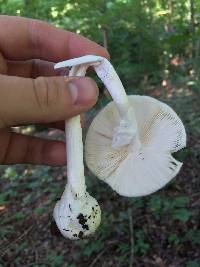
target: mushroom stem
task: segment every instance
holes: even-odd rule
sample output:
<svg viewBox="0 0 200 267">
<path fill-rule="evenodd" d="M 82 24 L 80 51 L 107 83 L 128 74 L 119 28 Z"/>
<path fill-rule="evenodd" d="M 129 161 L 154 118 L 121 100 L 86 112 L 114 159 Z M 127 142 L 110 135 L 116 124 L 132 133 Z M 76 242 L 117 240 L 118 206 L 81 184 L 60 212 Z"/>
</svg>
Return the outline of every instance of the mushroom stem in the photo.
<svg viewBox="0 0 200 267">
<path fill-rule="evenodd" d="M 101 210 L 99 205 L 95 198 L 89 195 L 86 189 L 84 171 L 83 158 L 83 154 L 82 131 L 80 121 L 80 116 L 76 116 L 65 123 L 66 133 L 66 141 L 67 145 L 66 149 L 67 157 L 67 168 L 68 182 L 63 193 L 61 198 L 56 204 L 54 209 L 53 216 L 58 227 L 58 228 L 64 237 L 72 239 L 79 239 L 84 238 L 94 233 L 100 223 L 101 219 Z M 70 71 L 69 76 L 84 76 L 86 72 L 88 65 L 86 64 L 81 64 L 77 66 L 72 64 L 72 68 Z"/>
<path fill-rule="evenodd" d="M 102 81 L 108 90 L 117 106 L 119 113 L 122 118 L 124 118 L 128 112 L 130 107 L 130 104 L 127 95 L 120 79 L 115 70 L 111 64 L 108 60 L 104 58 L 101 62 L 102 63 L 94 67 L 96 72 L 98 76 Z"/>
<path fill-rule="evenodd" d="M 127 95 L 120 79 L 112 65 L 107 59 L 103 58 L 103 59 L 99 65 L 94 66 L 96 72 L 98 76 L 102 81 L 108 90 L 112 97 L 117 107 L 119 114 L 121 118 L 120 125 L 116 128 L 114 130 L 112 145 L 113 148 L 118 149 L 122 147 L 131 143 L 135 146 L 137 145 L 137 147 L 141 145 L 139 139 L 137 132 L 138 130 L 134 109 L 132 107 L 130 103 Z"/>
<path fill-rule="evenodd" d="M 66 143 L 67 165 L 67 171 L 68 183 L 71 187 L 71 189 L 75 197 L 79 198 L 83 196 L 85 194 L 86 190 L 84 171 L 83 156 L 83 152 L 82 131 L 80 121 L 80 115 L 79 115 L 72 118 L 65 122 Z M 85 68 L 81 68 L 77 66 L 73 66 L 69 73 L 69 76 L 84 76 L 85 72 Z"/>
<path fill-rule="evenodd" d="M 121 81 L 115 70 L 109 61 L 105 58 L 97 56 L 92 55 L 88 55 L 78 58 L 76 58 L 61 62 L 55 65 L 55 68 L 59 68 L 68 66 L 77 66 L 83 64 L 87 64 L 87 66 L 93 66 L 98 76 L 102 81 L 108 90 L 112 97 L 117 107 L 121 119 L 120 121 L 120 125 L 114 129 L 113 139 L 112 142 L 112 146 L 114 149 L 118 149 L 124 146 L 131 144 L 135 147 L 141 146 L 140 141 L 138 135 L 138 129 L 134 110 L 129 102 L 128 97 L 123 86 Z"/>
</svg>

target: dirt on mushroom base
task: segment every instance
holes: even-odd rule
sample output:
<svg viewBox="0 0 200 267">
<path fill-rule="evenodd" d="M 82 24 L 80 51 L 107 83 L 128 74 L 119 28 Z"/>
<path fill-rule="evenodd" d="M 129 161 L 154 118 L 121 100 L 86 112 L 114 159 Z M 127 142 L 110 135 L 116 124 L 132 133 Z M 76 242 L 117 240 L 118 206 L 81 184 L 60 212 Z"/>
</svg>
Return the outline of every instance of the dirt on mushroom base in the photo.
<svg viewBox="0 0 200 267">
<path fill-rule="evenodd" d="M 188 134 L 188 147 L 177 155 L 184 163 L 182 170 L 175 180 L 169 185 L 154 195 L 143 198 L 123 198 L 114 193 L 109 187 L 95 179 L 91 179 L 90 174 L 86 173 L 89 192 L 96 196 L 102 208 L 103 217 L 101 227 L 93 238 L 75 242 L 51 235 L 50 227 L 52 212 L 56 199 L 60 196 L 65 177 L 65 168 L 57 168 L 25 166 L 17 166 L 10 168 L 1 167 L 1 174 L 0 212 L 1 216 L 0 229 L 0 266 L 63 266 L 72 267 L 99 266 L 128 267 L 132 259 L 130 254 L 134 251 L 134 266 L 147 267 L 155 266 L 166 267 L 198 266 L 200 234 L 198 228 L 198 216 L 200 207 L 198 182 L 200 170 L 200 142 L 198 136 L 200 130 L 197 126 L 200 118 L 199 97 L 193 93 L 188 95 L 189 89 L 179 93 L 179 88 L 175 88 L 171 96 L 168 91 L 160 97 L 173 107 L 184 121 Z M 55 130 L 51 137 L 62 138 L 62 134 Z M 153 88 L 151 95 L 155 95 L 160 89 Z M 131 221 L 133 225 L 133 239 L 130 234 Z M 47 136 L 47 131 L 42 131 L 36 134 Z"/>
</svg>

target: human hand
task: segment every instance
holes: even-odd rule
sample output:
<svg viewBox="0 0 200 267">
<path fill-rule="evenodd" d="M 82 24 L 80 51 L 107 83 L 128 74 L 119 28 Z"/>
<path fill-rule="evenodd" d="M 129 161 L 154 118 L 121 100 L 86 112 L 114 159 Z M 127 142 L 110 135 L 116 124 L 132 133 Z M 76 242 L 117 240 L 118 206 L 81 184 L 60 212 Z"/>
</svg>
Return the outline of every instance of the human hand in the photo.
<svg viewBox="0 0 200 267">
<path fill-rule="evenodd" d="M 39 123 L 56 126 L 62 121 L 81 113 L 92 107 L 96 102 L 98 95 L 98 89 L 96 84 L 91 78 L 65 77 L 55 77 L 60 73 L 53 70 L 54 62 L 89 54 L 93 54 L 103 56 L 108 58 L 109 56 L 105 49 L 93 42 L 79 35 L 56 28 L 40 21 L 16 17 L 0 16 L 0 120 L 0 164 L 9 164 L 26 163 L 50 165 L 55 166 L 64 165 L 66 161 L 65 154 L 65 145 L 63 142 L 47 140 L 31 136 L 24 135 L 12 132 L 11 127 L 13 126 Z"/>
</svg>

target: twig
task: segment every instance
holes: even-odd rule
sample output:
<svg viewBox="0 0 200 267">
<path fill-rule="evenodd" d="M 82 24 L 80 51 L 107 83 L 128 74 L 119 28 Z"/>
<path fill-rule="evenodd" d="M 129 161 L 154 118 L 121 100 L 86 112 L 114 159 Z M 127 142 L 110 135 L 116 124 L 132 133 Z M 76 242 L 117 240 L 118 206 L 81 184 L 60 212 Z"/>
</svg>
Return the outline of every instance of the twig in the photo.
<svg viewBox="0 0 200 267">
<path fill-rule="evenodd" d="M 32 226 L 31 226 L 20 236 L 9 244 L 6 248 L 1 254 L 0 256 L 2 257 L 6 254 L 7 250 L 13 246 L 15 244 L 21 240 L 31 231 L 34 226 L 33 224 Z"/>
<path fill-rule="evenodd" d="M 133 222 L 132 215 L 132 211 L 133 210 L 129 209 L 129 222 L 130 238 L 130 242 L 131 248 L 129 262 L 129 267 L 133 267 L 134 257 L 134 243 L 133 228 Z"/>
</svg>

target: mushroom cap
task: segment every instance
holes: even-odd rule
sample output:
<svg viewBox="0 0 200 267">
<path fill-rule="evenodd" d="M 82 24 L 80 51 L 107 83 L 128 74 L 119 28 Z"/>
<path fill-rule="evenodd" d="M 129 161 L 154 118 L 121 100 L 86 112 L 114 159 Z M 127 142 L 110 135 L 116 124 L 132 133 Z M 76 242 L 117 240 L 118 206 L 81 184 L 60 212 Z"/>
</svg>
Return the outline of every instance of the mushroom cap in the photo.
<svg viewBox="0 0 200 267">
<path fill-rule="evenodd" d="M 67 67 L 71 67 L 81 65 L 87 64 L 91 64 L 99 62 L 100 62 L 105 58 L 99 57 L 101 56 L 90 55 L 86 55 L 81 57 L 71 59 L 57 63 L 56 65 L 55 63 L 54 69 L 62 68 Z"/>
<path fill-rule="evenodd" d="M 114 130 L 120 123 L 120 117 L 116 106 L 114 102 L 110 102 L 94 119 L 90 126 L 86 137 L 85 148 L 85 157 L 87 166 L 97 177 L 110 185 L 115 191 L 121 195 L 132 197 L 148 195 L 158 190 L 167 184 L 180 170 L 182 163 L 173 158 L 171 153 L 175 152 L 186 146 L 186 135 L 184 125 L 176 113 L 167 105 L 151 97 L 147 96 L 132 95 L 128 97 L 131 105 L 134 109 L 138 130 L 138 136 L 142 146 L 135 146 L 132 144 L 127 145 L 119 149 L 112 148 L 112 142 Z"/>
<path fill-rule="evenodd" d="M 94 233 L 98 227 L 100 223 L 101 219 L 101 212 L 100 207 L 96 199 L 89 195 L 87 191 L 83 197 L 79 198 L 74 197 L 69 185 L 67 185 L 63 194 L 60 200 L 56 204 L 54 209 L 53 216 L 58 228 L 63 236 L 70 239 L 75 240 L 84 238 Z"/>
</svg>

